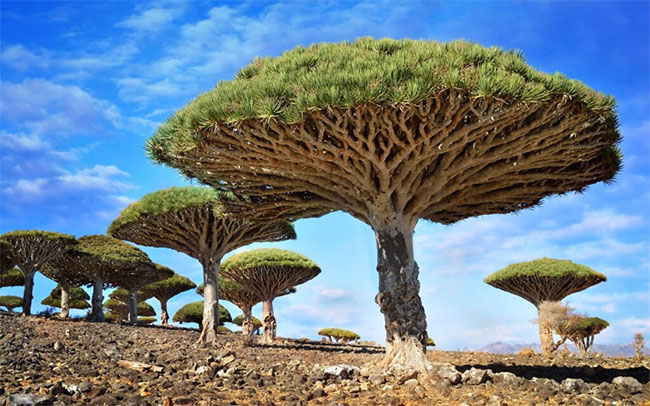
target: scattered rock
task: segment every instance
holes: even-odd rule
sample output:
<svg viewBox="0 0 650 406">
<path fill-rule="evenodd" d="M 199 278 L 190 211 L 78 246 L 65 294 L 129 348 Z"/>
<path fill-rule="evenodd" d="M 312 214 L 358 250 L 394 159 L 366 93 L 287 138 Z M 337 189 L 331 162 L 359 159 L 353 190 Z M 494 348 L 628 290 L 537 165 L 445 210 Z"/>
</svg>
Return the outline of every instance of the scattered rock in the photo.
<svg viewBox="0 0 650 406">
<path fill-rule="evenodd" d="M 8 405 L 14 406 L 52 406 L 53 404 L 52 400 L 48 397 L 43 395 L 29 394 L 13 394 L 9 396 L 9 400 Z"/>
<path fill-rule="evenodd" d="M 462 375 L 462 381 L 470 385 L 478 385 L 487 381 L 488 379 L 488 375 L 487 370 L 479 369 L 473 367 L 469 370 L 465 371 Z"/>
<path fill-rule="evenodd" d="M 534 356 L 535 354 L 534 350 L 530 348 L 524 348 L 517 353 L 517 355 L 521 356 L 530 357 Z"/>
<path fill-rule="evenodd" d="M 630 377 L 624 377 L 620 376 L 613 379 L 612 384 L 617 388 L 621 389 L 627 393 L 633 395 L 631 394 L 641 393 L 643 390 L 643 386 L 639 381 L 634 378 Z"/>
<path fill-rule="evenodd" d="M 560 385 L 561 389 L 564 393 L 570 394 L 575 393 L 580 393 L 586 386 L 585 382 L 581 379 L 566 378 L 568 379 L 563 380 Z"/>
<path fill-rule="evenodd" d="M 368 377 L 368 381 L 372 383 L 373 385 L 377 386 L 381 385 L 386 382 L 386 379 L 384 375 L 380 374 L 374 374 L 369 376 Z"/>
<path fill-rule="evenodd" d="M 55 341 L 53 345 L 53 347 L 54 351 L 58 352 L 64 349 L 66 347 L 59 341 Z"/>
<path fill-rule="evenodd" d="M 443 379 L 447 380 L 451 385 L 455 385 L 461 383 L 462 379 L 462 376 L 456 369 L 453 365 L 449 364 L 437 363 L 439 364 L 433 364 L 432 368 L 432 373 Z"/>
<path fill-rule="evenodd" d="M 327 375 L 340 377 L 342 379 L 351 379 L 355 375 L 360 373 L 360 369 L 355 366 L 343 364 L 327 367 L 322 371 L 327 377 Z"/>
</svg>

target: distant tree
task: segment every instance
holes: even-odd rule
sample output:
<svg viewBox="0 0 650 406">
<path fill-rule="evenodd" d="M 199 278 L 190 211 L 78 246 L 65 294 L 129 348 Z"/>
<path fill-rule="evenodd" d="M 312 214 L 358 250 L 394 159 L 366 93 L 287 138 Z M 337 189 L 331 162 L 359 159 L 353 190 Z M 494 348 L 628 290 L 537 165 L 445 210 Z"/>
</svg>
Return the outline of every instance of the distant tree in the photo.
<svg viewBox="0 0 650 406">
<path fill-rule="evenodd" d="M 541 73 L 527 64 L 520 53 L 463 41 L 444 43 L 431 41 L 360 38 L 352 42 L 300 46 L 275 58 L 261 58 L 242 68 L 232 81 L 222 81 L 178 111 L 147 141 L 147 151 L 152 160 L 178 169 L 185 176 L 197 179 L 200 183 L 243 196 L 258 204 L 256 210 L 266 221 L 319 216 L 340 209 L 368 224 L 374 230 L 377 246 L 379 293 L 375 299 L 384 315 L 386 331 L 386 367 L 397 366 L 426 370 L 426 317 L 419 293 L 419 269 L 413 255 L 413 232 L 420 218 L 446 225 L 480 215 L 514 212 L 536 206 L 547 196 L 582 190 L 592 183 L 611 180 L 622 166 L 614 100 L 562 75 Z"/>
<path fill-rule="evenodd" d="M 128 290 L 122 287 L 115 289 L 107 296 L 111 299 L 115 299 L 128 305 L 128 300 L 129 302 L 130 295 Z M 137 303 L 145 301 L 151 298 L 152 296 L 143 291 L 139 289 L 137 297 Z"/>
<path fill-rule="evenodd" d="M 544 320 L 545 316 L 539 306 L 544 301 L 559 302 L 572 293 L 581 291 L 606 280 L 605 275 L 597 272 L 586 266 L 577 264 L 569 260 L 542 258 L 532 261 L 512 264 L 486 277 L 484 281 L 492 286 L 521 297 L 532 303 L 538 310 L 539 320 Z M 542 350 L 542 354 L 551 357 L 554 351 L 553 330 L 544 323 L 539 323 L 539 331 Z"/>
<path fill-rule="evenodd" d="M 21 297 L 15 296 L 0 296 L 0 307 L 5 307 L 7 311 L 9 314 L 13 314 L 13 309 L 16 308 L 21 307 L 23 303 L 23 299 Z"/>
<path fill-rule="evenodd" d="M 114 316 L 113 318 L 119 321 L 128 321 L 129 323 L 133 323 L 129 320 L 130 308 L 129 304 L 112 298 L 103 303 L 104 308 Z M 155 311 L 151 305 L 143 301 L 138 303 L 136 307 L 137 312 L 137 316 L 149 317 L 156 315 Z"/>
<path fill-rule="evenodd" d="M 280 241 L 295 238 L 295 233 L 291 224 L 285 221 L 254 221 L 232 214 L 238 210 L 231 196 L 206 187 L 177 187 L 151 193 L 124 209 L 120 215 L 109 227 L 107 234 L 142 245 L 171 248 L 197 259 L 202 264 L 206 291 L 204 297 L 204 317 L 199 343 L 209 343 L 216 341 L 218 321 L 218 287 L 219 265 L 223 256 L 234 249 L 259 241 Z"/>
<path fill-rule="evenodd" d="M 347 343 L 351 341 L 357 341 L 361 338 L 358 334 L 352 331 L 343 329 L 335 328 L 322 328 L 317 334 L 328 338 L 331 343 L 333 338 L 337 341 L 335 342 L 340 342 Z"/>
<path fill-rule="evenodd" d="M 608 322 L 602 319 L 595 317 L 586 317 L 578 315 L 572 315 L 565 321 L 558 326 L 556 331 L 563 337 L 567 338 L 573 342 L 579 350 L 582 356 L 585 356 L 589 354 L 593 345 L 595 335 L 599 333 L 609 326 Z"/>
<path fill-rule="evenodd" d="M 4 240 L 0 240 L 0 275 L 12 269 L 16 265 L 11 259 L 10 252 L 11 248 L 11 244 Z"/>
<path fill-rule="evenodd" d="M 174 314 L 173 321 L 180 323 L 196 323 L 199 325 L 199 329 L 202 330 L 203 328 L 202 324 L 203 320 L 203 311 L 204 301 L 198 301 L 187 304 L 182 307 Z M 231 316 L 228 310 L 220 304 L 218 308 L 219 312 L 219 322 L 222 323 L 231 322 Z"/>
<path fill-rule="evenodd" d="M 131 245 L 117 239 L 102 235 L 89 235 L 78 239 L 79 244 L 75 248 L 53 261 L 51 265 L 57 269 L 66 269 L 77 274 L 84 284 L 93 285 L 91 321 L 104 321 L 103 302 L 103 288 L 108 287 L 115 287 L 127 280 L 137 279 L 139 274 L 145 272 L 150 272 L 155 267 L 145 252 Z"/>
<path fill-rule="evenodd" d="M 643 336 L 642 333 L 636 333 L 634 336 L 634 340 L 636 355 L 637 360 L 639 360 L 643 359 L 643 352 L 645 345 L 645 341 Z"/>
<path fill-rule="evenodd" d="M 11 244 L 11 248 L 8 252 L 10 261 L 17 265 L 25 275 L 23 302 L 23 315 L 30 315 L 33 296 L 33 283 L 35 273 L 40 270 L 48 262 L 61 256 L 76 245 L 75 237 L 71 235 L 39 230 L 19 230 L 3 234 L 0 239 L 5 241 Z"/>
<path fill-rule="evenodd" d="M 143 268 L 137 272 L 123 272 L 119 274 L 115 280 L 114 284 L 128 291 L 128 298 L 127 302 L 129 307 L 129 312 L 127 316 L 128 323 L 136 323 L 138 314 L 136 310 L 138 302 L 138 290 L 149 284 L 169 278 L 174 275 L 174 271 L 167 267 L 157 264 L 153 264 L 156 266 Z M 149 294 L 147 297 L 151 297 Z"/>
<path fill-rule="evenodd" d="M 246 329 L 242 328 L 242 334 L 246 334 L 249 335 L 253 333 L 259 336 L 260 332 L 260 328 L 262 327 L 262 322 L 257 317 L 251 316 L 250 324 L 252 324 L 252 333 L 249 334 L 250 328 Z M 232 323 L 238 326 L 243 327 L 244 319 L 244 314 L 236 316 L 233 320 Z"/>
<path fill-rule="evenodd" d="M 185 291 L 195 288 L 196 284 L 189 279 L 181 275 L 175 273 L 174 275 L 161 281 L 149 284 L 141 288 L 139 292 L 139 296 L 143 294 L 150 297 L 154 297 L 160 302 L 161 310 L 161 325 L 165 326 L 168 325 L 168 321 L 167 302 L 173 297 Z"/>
<path fill-rule="evenodd" d="M 0 287 L 23 286 L 25 282 L 25 278 L 23 273 L 18 267 L 13 267 L 12 269 L 0 275 Z"/>
<path fill-rule="evenodd" d="M 435 344 L 434 340 L 430 337 L 428 337 L 426 346 L 429 347 L 435 347 L 436 344 Z"/>
<path fill-rule="evenodd" d="M 87 283 L 88 281 L 87 276 L 78 270 L 70 269 L 67 267 L 64 261 L 51 261 L 42 267 L 41 272 L 42 274 L 58 283 L 57 288 L 59 290 L 56 296 L 61 299 L 58 305 L 51 305 L 49 306 L 62 308 L 58 317 L 65 318 L 69 317 L 71 289 Z"/>
<path fill-rule="evenodd" d="M 559 333 L 561 327 L 567 323 L 571 317 L 575 316 L 574 309 L 563 303 L 551 301 L 542 301 L 538 307 L 538 317 L 537 321 L 542 329 L 546 331 L 556 332 L 560 336 L 560 340 L 555 343 L 551 335 L 551 344 L 548 350 L 550 353 L 554 353 L 569 337 Z"/>
<path fill-rule="evenodd" d="M 137 319 L 137 323 L 139 324 L 143 324 L 147 325 L 155 323 L 157 319 L 154 317 L 138 317 Z"/>
<path fill-rule="evenodd" d="M 276 332 L 276 320 L 274 316 L 272 302 L 275 297 L 285 293 L 290 288 L 308 281 L 320 274 L 320 268 L 312 261 L 306 257 L 295 252 L 278 249 L 268 248 L 247 251 L 233 255 L 223 262 L 222 271 L 225 277 L 238 283 L 261 299 L 263 304 L 263 333 L 262 342 L 269 343 L 274 340 Z"/>
<path fill-rule="evenodd" d="M 89 302 L 90 296 L 80 287 L 73 287 L 67 289 L 68 298 L 66 301 L 66 309 L 68 312 L 70 308 L 75 309 L 88 309 L 92 307 Z M 61 285 L 59 283 L 51 292 L 49 296 L 42 300 L 41 304 L 47 306 L 61 308 L 63 313 L 63 306 L 62 296 L 64 291 Z M 60 317 L 68 317 L 68 313 L 66 315 Z"/>
</svg>

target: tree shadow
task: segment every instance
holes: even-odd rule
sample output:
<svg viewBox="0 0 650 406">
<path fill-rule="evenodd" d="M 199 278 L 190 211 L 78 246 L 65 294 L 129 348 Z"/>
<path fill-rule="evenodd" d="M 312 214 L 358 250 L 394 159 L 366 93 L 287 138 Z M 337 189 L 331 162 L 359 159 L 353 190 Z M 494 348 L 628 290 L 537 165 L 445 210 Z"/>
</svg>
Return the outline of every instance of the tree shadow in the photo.
<svg viewBox="0 0 650 406">
<path fill-rule="evenodd" d="M 604 382 L 611 383 L 614 378 L 620 376 L 626 376 L 636 378 L 640 383 L 645 384 L 650 381 L 650 369 L 643 367 L 628 368 L 622 369 L 598 367 L 539 366 L 523 365 L 507 365 L 499 363 L 492 363 L 485 365 L 464 365 L 456 366 L 457 370 L 461 373 L 473 367 L 483 369 L 491 369 L 494 373 L 505 372 L 509 372 L 526 379 L 539 378 L 545 378 L 554 380 L 558 383 L 568 378 L 581 379 L 587 383 L 593 383 L 598 384 Z"/>
<path fill-rule="evenodd" d="M 385 348 L 377 346 L 352 345 L 329 343 L 323 343 L 311 341 L 288 341 L 269 344 L 265 344 L 253 342 L 248 344 L 249 347 L 266 348 L 272 348 L 298 350 L 302 350 L 324 352 L 344 353 L 363 354 L 372 354 L 385 353 Z"/>
</svg>

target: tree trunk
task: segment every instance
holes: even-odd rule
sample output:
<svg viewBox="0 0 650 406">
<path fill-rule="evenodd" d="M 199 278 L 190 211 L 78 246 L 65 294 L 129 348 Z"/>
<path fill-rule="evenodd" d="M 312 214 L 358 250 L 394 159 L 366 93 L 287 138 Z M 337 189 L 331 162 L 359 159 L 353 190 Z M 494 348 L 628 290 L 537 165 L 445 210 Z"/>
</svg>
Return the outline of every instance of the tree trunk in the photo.
<svg viewBox="0 0 650 406">
<path fill-rule="evenodd" d="M 95 322 L 103 322 L 105 321 L 103 309 L 103 293 L 104 283 L 102 277 L 96 277 L 93 281 L 92 309 L 92 313 L 91 320 Z"/>
<path fill-rule="evenodd" d="M 217 337 L 219 321 L 218 300 L 218 281 L 220 258 L 212 258 L 203 264 L 204 278 L 204 298 L 203 317 L 200 336 L 198 342 L 204 344 L 213 343 L 217 341 Z"/>
<path fill-rule="evenodd" d="M 243 308 L 242 334 L 246 336 L 252 336 L 255 330 L 252 315 L 252 308 L 250 307 Z"/>
<path fill-rule="evenodd" d="M 22 304 L 23 311 L 23 315 L 27 316 L 31 315 L 31 308 L 33 297 L 33 284 L 35 271 L 33 270 L 23 269 L 23 273 L 25 278 L 23 300 L 23 306 Z"/>
<path fill-rule="evenodd" d="M 167 326 L 168 324 L 168 319 L 167 304 L 167 300 L 158 300 L 160 301 L 161 309 L 161 325 L 163 326 Z"/>
<path fill-rule="evenodd" d="M 127 317 L 127 322 L 130 324 L 137 324 L 137 289 L 131 289 L 128 294 L 128 307 L 129 309 Z"/>
<path fill-rule="evenodd" d="M 426 359 L 427 325 L 425 313 L 419 294 L 420 285 L 418 280 L 419 270 L 413 254 L 413 229 L 405 220 L 388 227 L 375 228 L 378 257 L 377 269 L 379 276 L 379 292 L 375 299 L 385 317 L 386 339 L 386 356 L 384 360 L 384 368 L 388 370 L 394 367 L 401 369 L 413 369 L 421 371 L 426 370 L 427 363 Z"/>
<path fill-rule="evenodd" d="M 546 357 L 552 357 L 554 352 L 556 348 L 554 344 L 553 333 L 551 328 L 541 321 L 547 319 L 538 309 L 538 316 L 539 332 L 540 340 L 542 355 Z"/>
<path fill-rule="evenodd" d="M 60 304 L 61 310 L 59 314 L 59 317 L 64 318 L 68 318 L 69 316 L 69 294 L 70 286 L 67 284 L 62 283 L 61 286 L 61 302 Z"/>
<path fill-rule="evenodd" d="M 262 308 L 262 315 L 263 331 L 262 342 L 269 344 L 273 342 L 276 336 L 276 326 L 277 328 L 276 320 L 274 316 L 273 309 L 272 299 L 263 301 Z"/>
</svg>

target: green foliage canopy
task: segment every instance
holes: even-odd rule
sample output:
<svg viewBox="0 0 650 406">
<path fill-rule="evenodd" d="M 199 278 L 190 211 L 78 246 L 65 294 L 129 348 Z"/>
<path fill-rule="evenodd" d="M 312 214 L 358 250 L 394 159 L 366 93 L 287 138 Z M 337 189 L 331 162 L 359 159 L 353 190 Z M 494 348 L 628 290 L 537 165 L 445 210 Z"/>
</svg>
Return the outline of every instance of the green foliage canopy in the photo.
<svg viewBox="0 0 650 406">
<path fill-rule="evenodd" d="M 12 269 L 0 275 L 0 287 L 20 286 L 24 286 L 25 278 L 23 273 L 18 267 L 13 267 Z"/>
<path fill-rule="evenodd" d="M 166 300 L 178 294 L 196 287 L 196 284 L 189 279 L 174 272 L 173 276 L 163 280 L 149 284 L 141 288 L 138 294 L 139 298 L 141 294 L 145 297 L 154 297 L 161 301 Z"/>
<path fill-rule="evenodd" d="M 578 81 L 568 79 L 560 73 L 548 74 L 540 72 L 527 65 L 521 51 L 505 51 L 497 47 L 485 48 L 478 44 L 462 41 L 443 43 L 433 41 L 415 40 L 372 39 L 365 37 L 351 42 L 314 44 L 306 48 L 298 47 L 275 58 L 258 58 L 239 72 L 234 80 L 219 82 L 215 88 L 201 95 L 171 117 L 147 142 L 147 152 L 156 160 L 164 162 L 161 151 L 172 154 L 194 148 L 201 139 L 196 129 L 207 127 L 215 123 L 230 123 L 250 119 L 272 119 L 288 123 L 299 122 L 306 111 L 334 106 L 345 108 L 367 102 L 393 105 L 419 102 L 429 97 L 441 88 L 463 89 L 477 97 L 513 98 L 530 103 L 546 102 L 553 94 L 565 94 L 583 104 L 589 109 L 610 115 L 615 105 L 613 97 L 598 93 Z"/>
<path fill-rule="evenodd" d="M 356 333 L 352 331 L 338 328 L 324 328 L 318 331 L 318 335 L 335 338 L 335 339 L 344 341 L 344 342 L 357 340 L 361 337 Z"/>
<path fill-rule="evenodd" d="M 4 307 L 8 310 L 9 310 L 22 306 L 23 302 L 23 298 L 16 296 L 5 295 L 7 296 L 0 296 L 0 307 Z"/>
<path fill-rule="evenodd" d="M 236 325 L 241 327 L 243 323 L 243 315 L 237 315 L 232 321 L 232 323 Z M 252 317 L 254 329 L 258 329 L 262 327 L 262 321 L 255 317 Z"/>
<path fill-rule="evenodd" d="M 112 298 L 104 302 L 104 306 L 109 312 L 114 314 L 122 319 L 127 319 L 129 308 L 128 304 Z M 152 306 L 145 302 L 138 302 L 136 310 L 138 316 L 154 316 L 156 315 L 155 311 Z"/>
<path fill-rule="evenodd" d="M 140 324 L 152 324 L 158 320 L 154 317 L 138 317 L 137 319 L 137 323 Z"/>
<path fill-rule="evenodd" d="M 72 309 L 87 309 L 91 307 L 90 303 L 87 301 L 90 299 L 89 295 L 85 291 L 85 290 L 79 287 L 71 287 L 69 290 L 69 307 Z M 40 303 L 43 305 L 59 308 L 61 305 L 61 285 L 57 285 L 45 299 Z"/>
<path fill-rule="evenodd" d="M 220 269 L 225 272 L 235 269 L 242 271 L 248 270 L 254 268 L 272 268 L 295 269 L 308 269 L 320 272 L 320 268 L 311 260 L 305 256 L 292 251 L 275 248 L 264 248 L 241 252 L 233 255 L 223 262 Z"/>
<path fill-rule="evenodd" d="M 15 265 L 10 256 L 10 252 L 12 248 L 11 244 L 6 241 L 0 239 L 0 274 L 4 273 L 12 269 Z"/>
<path fill-rule="evenodd" d="M 186 304 L 182 307 L 174 314 L 173 321 L 180 323 L 196 323 L 200 326 L 202 325 L 203 315 L 203 301 L 199 301 Z M 219 305 L 219 325 L 222 325 L 227 322 L 231 322 L 232 320 L 230 313 L 225 307 Z"/>
<path fill-rule="evenodd" d="M 570 260 L 553 259 L 545 257 L 531 261 L 512 264 L 491 274 L 484 279 L 484 283 L 489 283 L 494 281 L 503 280 L 525 276 L 533 276 L 555 278 L 568 276 L 578 278 L 596 277 L 605 281 L 607 280 L 606 276 L 593 270 L 585 265 L 577 264 Z"/>
</svg>

